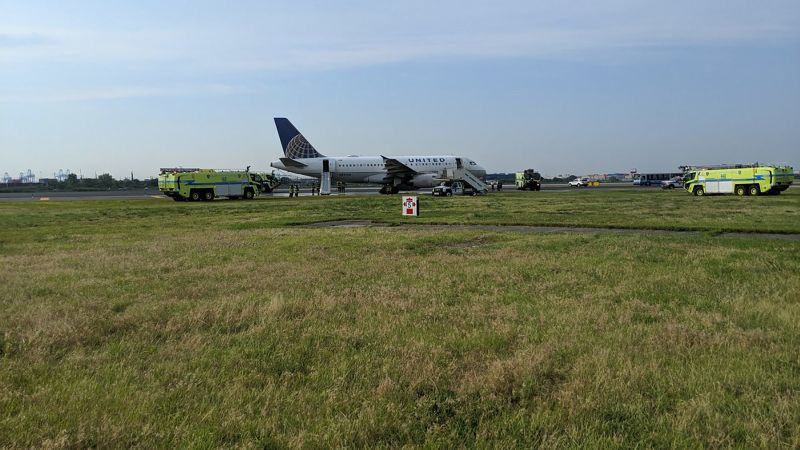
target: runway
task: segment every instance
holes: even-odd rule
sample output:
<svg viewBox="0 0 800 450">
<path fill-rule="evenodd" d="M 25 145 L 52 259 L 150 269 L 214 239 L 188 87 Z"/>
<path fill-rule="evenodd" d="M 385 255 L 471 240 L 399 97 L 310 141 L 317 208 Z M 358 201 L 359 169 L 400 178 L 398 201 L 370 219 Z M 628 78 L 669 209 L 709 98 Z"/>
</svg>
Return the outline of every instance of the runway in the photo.
<svg viewBox="0 0 800 450">
<path fill-rule="evenodd" d="M 18 193 L 8 192 L 0 192 L 0 201 L 16 201 L 79 200 L 102 200 L 125 199 L 133 199 L 137 198 L 142 199 L 154 197 L 165 197 L 156 189 L 132 189 L 130 190 L 92 191 L 53 191 L 31 192 Z"/>
<path fill-rule="evenodd" d="M 56 201 L 147 199 L 153 198 L 169 200 L 169 198 L 163 195 L 155 188 L 145 189 L 117 190 L 107 191 L 52 191 L 16 193 L 7 192 L 7 193 L 0 192 L 0 201 Z M 643 187 L 635 186 L 630 183 L 601 183 L 600 187 L 585 187 L 577 188 L 564 184 L 542 184 L 542 191 L 553 192 L 589 192 L 599 190 L 659 190 L 658 186 Z M 334 192 L 330 195 L 381 195 L 378 186 L 363 186 L 354 185 L 346 187 L 346 194 L 341 194 Z M 261 194 L 260 198 L 281 197 L 288 197 L 288 186 L 279 186 L 273 193 Z M 537 192 L 523 191 L 518 191 L 511 185 L 506 185 L 501 192 L 534 195 Z M 404 191 L 400 194 L 430 195 L 431 188 L 412 191 Z M 300 196 L 311 196 L 310 187 L 301 187 Z M 490 195 L 498 191 L 489 191 Z M 792 185 L 792 190 L 798 185 Z"/>
</svg>

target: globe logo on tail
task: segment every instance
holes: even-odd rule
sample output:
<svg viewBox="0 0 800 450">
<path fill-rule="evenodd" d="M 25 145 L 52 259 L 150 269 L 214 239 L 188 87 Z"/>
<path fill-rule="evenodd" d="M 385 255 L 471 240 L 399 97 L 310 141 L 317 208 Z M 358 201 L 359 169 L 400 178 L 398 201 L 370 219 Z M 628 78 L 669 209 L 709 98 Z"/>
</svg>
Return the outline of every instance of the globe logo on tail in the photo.
<svg viewBox="0 0 800 450">
<path fill-rule="evenodd" d="M 286 156 L 291 159 L 310 158 L 320 157 L 321 156 L 308 141 L 304 138 L 302 134 L 298 134 L 290 140 L 286 147 Z"/>
</svg>

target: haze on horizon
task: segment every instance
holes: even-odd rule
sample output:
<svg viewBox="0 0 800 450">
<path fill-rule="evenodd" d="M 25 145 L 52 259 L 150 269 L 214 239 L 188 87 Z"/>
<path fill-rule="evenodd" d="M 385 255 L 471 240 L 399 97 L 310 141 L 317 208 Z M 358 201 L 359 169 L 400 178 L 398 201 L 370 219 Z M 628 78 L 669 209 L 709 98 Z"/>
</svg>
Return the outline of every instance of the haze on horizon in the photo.
<svg viewBox="0 0 800 450">
<path fill-rule="evenodd" d="M 268 162 L 282 155 L 272 117 L 289 117 L 322 154 L 462 154 L 481 162 L 490 172 L 510 172 L 532 167 L 547 175 L 670 170 L 682 164 L 766 162 L 800 166 L 800 3 L 790 0 L 633 1 L 509 1 L 498 3 L 447 0 L 439 2 L 303 1 L 208 1 L 74 2 L 0 1 L 0 173 L 16 174 L 29 168 L 47 178 L 60 168 L 88 174 L 109 172 L 116 177 L 156 175 L 160 166 L 268 169 Z"/>
</svg>

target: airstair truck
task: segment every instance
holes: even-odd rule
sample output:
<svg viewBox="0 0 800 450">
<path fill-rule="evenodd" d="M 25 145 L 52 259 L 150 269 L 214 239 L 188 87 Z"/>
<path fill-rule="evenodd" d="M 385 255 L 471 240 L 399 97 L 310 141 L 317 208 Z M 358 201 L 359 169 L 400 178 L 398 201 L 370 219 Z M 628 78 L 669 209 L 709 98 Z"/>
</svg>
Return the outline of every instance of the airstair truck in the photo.
<svg viewBox="0 0 800 450">
<path fill-rule="evenodd" d="M 230 199 L 252 199 L 263 192 L 270 192 L 279 182 L 273 175 L 253 173 L 248 170 L 242 171 L 218 171 L 211 169 L 191 169 L 167 168 L 161 170 L 158 179 L 159 190 L 165 195 L 172 198 L 176 201 L 188 200 L 193 201 L 203 200 L 208 201 L 218 197 L 226 197 Z"/>
<path fill-rule="evenodd" d="M 698 196 L 710 194 L 735 194 L 739 196 L 750 195 L 776 195 L 789 188 L 794 179 L 793 168 L 788 166 L 761 166 L 755 165 L 716 166 L 706 167 L 688 167 L 684 179 L 684 187 L 688 192 Z"/>
<path fill-rule="evenodd" d="M 463 189 L 463 194 L 480 195 L 489 192 L 489 186 L 483 180 L 479 178 L 462 165 L 460 158 L 456 158 L 458 168 L 454 169 L 449 168 L 442 171 L 439 175 L 439 180 L 446 182 L 434 188 L 449 187 L 458 181 Z"/>
</svg>

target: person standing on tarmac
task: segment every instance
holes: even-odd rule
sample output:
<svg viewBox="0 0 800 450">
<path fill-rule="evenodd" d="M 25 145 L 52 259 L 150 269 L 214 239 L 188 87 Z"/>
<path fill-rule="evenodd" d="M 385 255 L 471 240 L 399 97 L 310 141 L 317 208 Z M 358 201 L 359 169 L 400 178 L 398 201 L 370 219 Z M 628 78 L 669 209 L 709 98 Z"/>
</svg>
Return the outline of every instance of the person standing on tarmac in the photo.
<svg viewBox="0 0 800 450">
<path fill-rule="evenodd" d="M 497 192 L 502 191 L 503 184 L 502 181 L 498 181 L 497 184 Z"/>
</svg>

